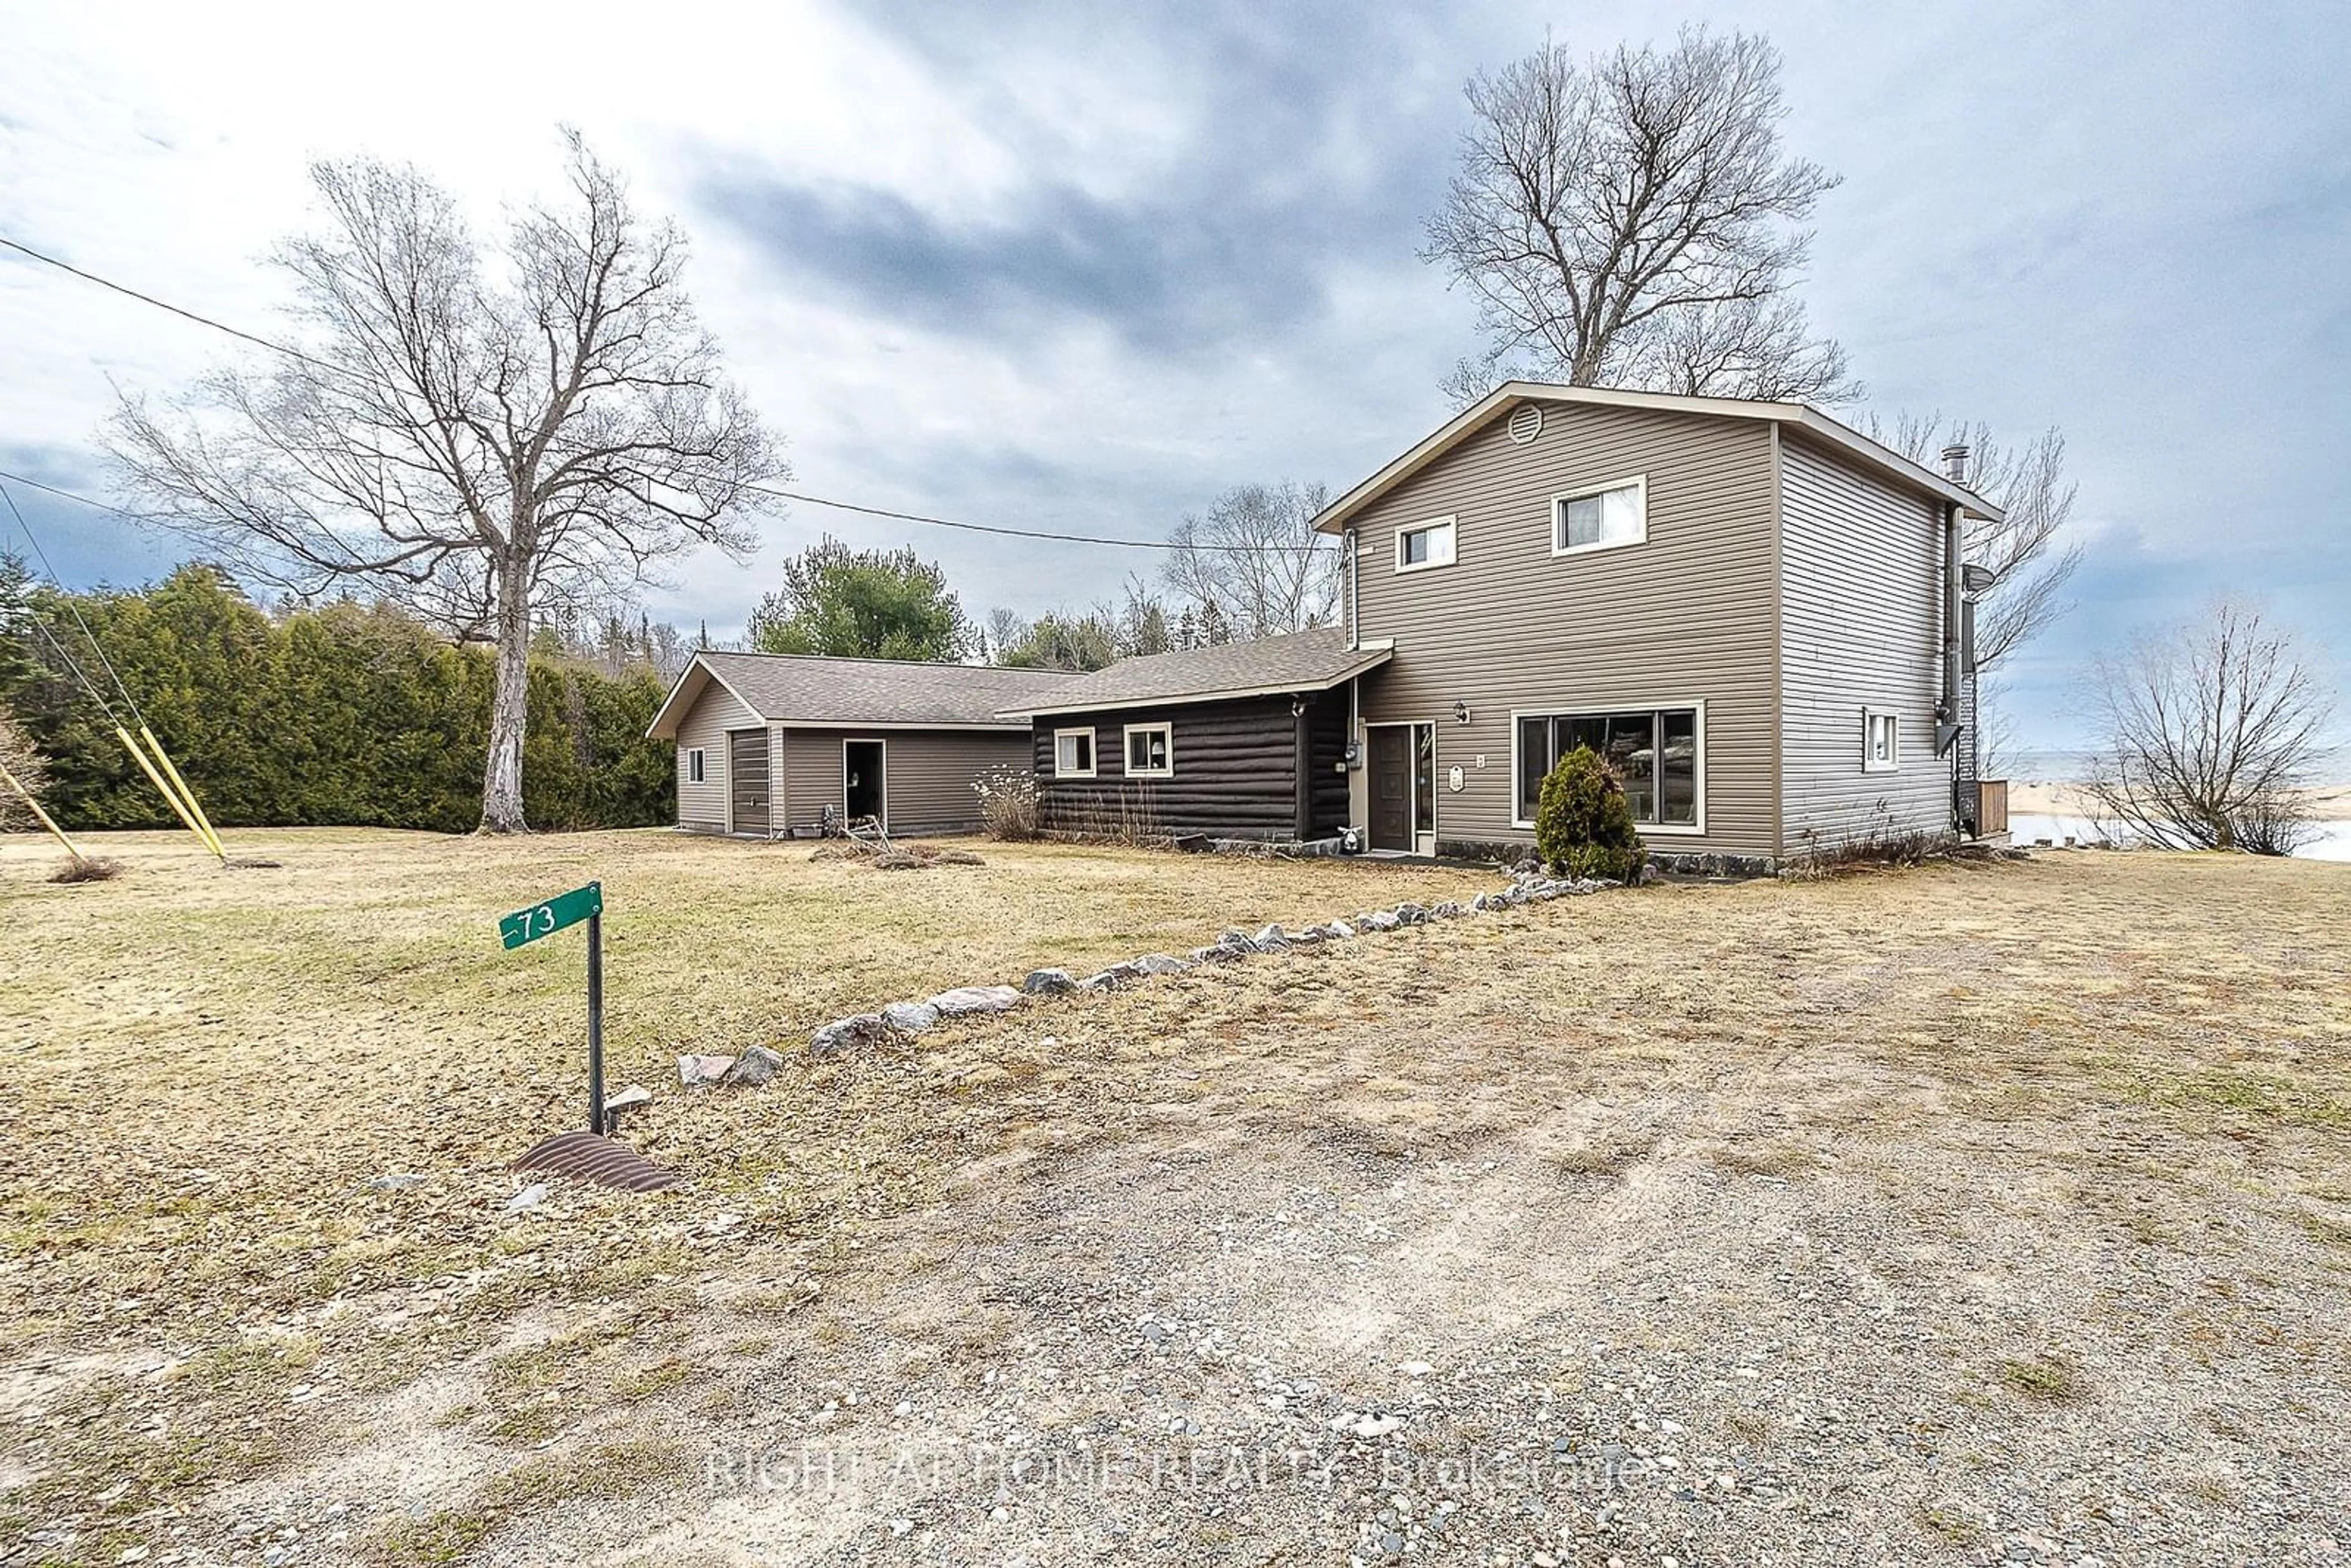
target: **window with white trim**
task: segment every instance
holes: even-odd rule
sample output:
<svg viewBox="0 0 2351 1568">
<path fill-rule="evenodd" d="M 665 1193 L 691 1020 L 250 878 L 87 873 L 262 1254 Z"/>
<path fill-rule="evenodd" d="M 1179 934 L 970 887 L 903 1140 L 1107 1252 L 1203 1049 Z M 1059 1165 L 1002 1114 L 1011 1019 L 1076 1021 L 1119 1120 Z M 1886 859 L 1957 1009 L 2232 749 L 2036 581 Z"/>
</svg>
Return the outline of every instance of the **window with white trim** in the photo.
<svg viewBox="0 0 2351 1568">
<path fill-rule="evenodd" d="M 1864 772 L 1898 771 L 1900 758 L 1898 716 L 1891 710 L 1865 709 L 1864 716 Z"/>
<path fill-rule="evenodd" d="M 1055 777 L 1068 779 L 1089 779 L 1096 776 L 1095 755 L 1096 734 L 1092 727 L 1054 730 Z"/>
<path fill-rule="evenodd" d="M 704 748 L 689 748 L 686 754 L 686 770 L 689 782 L 698 784 L 705 781 L 705 764 Z"/>
<path fill-rule="evenodd" d="M 1698 708 L 1685 707 L 1560 715 L 1519 715 L 1515 726 L 1516 823 L 1525 827 L 1534 821 L 1542 782 L 1561 758 L 1579 746 L 1588 747 L 1606 761 L 1621 781 L 1636 824 L 1656 828 L 1695 829 L 1701 825 L 1702 727 Z"/>
<path fill-rule="evenodd" d="M 1125 776 L 1129 778 L 1172 778 L 1172 731 L 1169 723 L 1161 723 L 1126 726 L 1124 731 L 1125 757 Z"/>
<path fill-rule="evenodd" d="M 1560 555 L 1638 544 L 1646 541 L 1646 476 L 1642 476 L 1587 491 L 1554 497 L 1553 554 Z"/>
<path fill-rule="evenodd" d="M 1451 517 L 1396 529 L 1395 537 L 1395 570 L 1401 572 L 1424 570 L 1453 564 L 1456 559 L 1456 521 Z"/>
</svg>

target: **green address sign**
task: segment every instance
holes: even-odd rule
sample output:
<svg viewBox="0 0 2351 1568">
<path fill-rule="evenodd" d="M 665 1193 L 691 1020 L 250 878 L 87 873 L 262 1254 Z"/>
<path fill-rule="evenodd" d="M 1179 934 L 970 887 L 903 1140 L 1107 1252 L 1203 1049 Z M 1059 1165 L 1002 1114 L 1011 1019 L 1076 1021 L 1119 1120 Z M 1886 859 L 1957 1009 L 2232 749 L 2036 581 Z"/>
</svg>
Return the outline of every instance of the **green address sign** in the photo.
<svg viewBox="0 0 2351 1568">
<path fill-rule="evenodd" d="M 510 950 L 602 914 L 601 883 L 591 883 L 530 907 L 502 916 L 498 925 L 504 948 Z"/>
</svg>

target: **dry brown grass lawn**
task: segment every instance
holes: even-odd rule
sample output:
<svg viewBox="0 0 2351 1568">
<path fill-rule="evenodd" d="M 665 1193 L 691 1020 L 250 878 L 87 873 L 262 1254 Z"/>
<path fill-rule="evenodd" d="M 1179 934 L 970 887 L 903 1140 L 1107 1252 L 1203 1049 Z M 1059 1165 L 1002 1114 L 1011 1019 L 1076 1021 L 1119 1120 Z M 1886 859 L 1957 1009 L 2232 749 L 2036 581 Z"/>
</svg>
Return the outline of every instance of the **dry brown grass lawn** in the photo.
<svg viewBox="0 0 2351 1568">
<path fill-rule="evenodd" d="M 59 1561 L 257 1543 L 231 1526 L 283 1515 L 319 1551 L 400 1562 L 522 1560 L 553 1526 L 587 1555 L 717 1563 L 846 1553 L 887 1518 L 696 1501 L 713 1447 L 822 1427 L 851 1386 L 893 1384 L 942 1410 L 994 1411 L 1007 1386 L 1066 1387 L 1081 1312 L 1116 1318 L 1181 1283 L 1227 1324 L 1343 1382 L 1423 1343 L 1490 1367 L 1543 1344 L 1545 1400 L 1587 1384 L 1559 1347 L 1624 1333 L 1666 1356 L 1738 1340 L 1703 1312 L 1737 1309 L 1886 1399 L 1927 1398 L 1949 1479 L 2012 1464 L 2022 1431 L 2164 1414 L 2198 1424 L 2197 1465 L 2229 1461 L 2224 1423 L 2276 1460 L 2275 1424 L 2346 1414 L 2341 1289 L 2351 1262 L 2351 873 L 2337 866 L 2155 856 L 2066 856 L 1791 884 L 1649 889 L 1437 925 L 1022 1009 L 861 1060 L 793 1064 L 768 1090 L 689 1097 L 671 1088 L 677 1052 L 798 1041 L 823 1018 L 958 983 L 1195 946 L 1226 925 L 1301 922 L 1493 884 L 1467 873 L 982 845 L 987 866 L 894 873 L 657 833 L 488 842 L 321 831 L 235 837 L 283 868 L 216 873 L 160 835 L 107 842 L 130 873 L 111 883 L 52 888 L 37 845 L 0 841 L 0 1383 L 16 1455 L 0 1454 L 0 1559 L 20 1534 Z M 511 1155 L 579 1114 L 578 939 L 499 953 L 496 915 L 594 875 L 607 888 L 613 1083 L 642 1079 L 659 1097 L 629 1136 L 692 1177 L 691 1191 L 648 1201 L 565 1188 L 531 1214 L 506 1214 Z M 2004 1531 L 1925 1480 L 1886 1508 L 1896 1544 L 1931 1562 Z M 1171 1521 L 1172 1540 L 1340 1561 L 1273 1502 L 1248 1521 Z M 1917 1276 L 1943 1292 L 1924 1337 L 1807 1317 Z M 1794 1401 L 1706 1417 L 1725 1454 L 1822 1441 Z M 2189 1536 L 2255 1507 L 2199 1469 L 2165 1494 Z M 2045 1504 L 2082 1541 L 2128 1511 L 2104 1474 Z M 922 1521 L 947 1558 L 1004 1549 L 985 1510 Z M 2219 1401 L 2169 1383 L 2184 1358 L 2246 1393 Z M 1256 1239 L 1294 1249 L 1270 1270 L 1232 1273 Z M 1071 1421 L 1109 1416 L 1103 1396 L 1047 1400 Z M 1507 1430 L 1499 1391 L 1470 1398 L 1479 1430 Z"/>
</svg>

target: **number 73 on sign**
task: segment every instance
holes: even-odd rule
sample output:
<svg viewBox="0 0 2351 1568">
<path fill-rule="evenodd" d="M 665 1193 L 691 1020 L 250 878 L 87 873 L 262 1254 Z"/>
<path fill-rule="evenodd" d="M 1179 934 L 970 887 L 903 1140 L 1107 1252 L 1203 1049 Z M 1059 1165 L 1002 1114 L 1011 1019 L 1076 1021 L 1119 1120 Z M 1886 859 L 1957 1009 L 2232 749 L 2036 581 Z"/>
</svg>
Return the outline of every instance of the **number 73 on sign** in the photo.
<svg viewBox="0 0 2351 1568">
<path fill-rule="evenodd" d="M 540 904 L 500 917 L 499 927 L 503 948 L 513 949 L 601 914 L 602 910 L 601 883 L 593 883 L 558 895 Z"/>
</svg>

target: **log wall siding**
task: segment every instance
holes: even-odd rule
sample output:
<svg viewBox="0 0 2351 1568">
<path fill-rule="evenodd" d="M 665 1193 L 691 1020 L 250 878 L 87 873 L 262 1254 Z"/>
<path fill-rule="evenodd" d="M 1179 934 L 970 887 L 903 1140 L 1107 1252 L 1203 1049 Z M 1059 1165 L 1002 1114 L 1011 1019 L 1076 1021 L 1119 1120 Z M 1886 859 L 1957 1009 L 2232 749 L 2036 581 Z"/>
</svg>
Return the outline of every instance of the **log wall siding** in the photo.
<svg viewBox="0 0 2351 1568">
<path fill-rule="evenodd" d="M 1942 514 L 1940 503 L 1892 486 L 1834 454 L 1788 433 L 1782 442 L 1784 852 L 1795 856 L 1883 831 L 1945 832 L 1951 829 L 1951 762 L 1933 752 L 1940 670 Z M 1891 773 L 1863 770 L 1864 709 L 1889 709 L 1898 714 L 1899 768 Z"/>
<path fill-rule="evenodd" d="M 1124 830 L 1289 840 L 1296 836 L 1297 728 L 1287 695 L 1180 706 L 1120 710 L 1040 718 L 1035 723 L 1033 753 L 1044 826 L 1058 831 L 1113 832 Z M 1314 835 L 1335 832 L 1346 819 L 1346 777 L 1337 768 L 1345 743 L 1345 692 L 1317 694 L 1308 714 Z M 1173 778 L 1129 780 L 1125 775 L 1124 730 L 1129 724 L 1169 724 Z M 1096 770 L 1092 779 L 1055 777 L 1055 730 L 1089 727 L 1095 729 Z"/>
<path fill-rule="evenodd" d="M 677 784 L 677 822 L 680 827 L 698 831 L 726 832 L 730 786 L 727 735 L 731 731 L 762 727 L 765 721 L 715 679 L 709 683 L 679 723 L 674 768 Z M 688 752 L 698 747 L 705 751 L 705 781 L 695 785 L 689 777 Z M 770 780 L 781 779 L 770 744 Z"/>
<path fill-rule="evenodd" d="M 785 727 L 782 731 L 785 823 L 812 827 L 820 821 L 826 806 L 845 810 L 844 740 L 874 739 L 885 742 L 885 830 L 899 835 L 973 831 L 980 825 L 979 803 L 972 785 L 983 772 L 995 768 L 1025 768 L 1029 764 L 1029 738 L 1019 732 L 869 729 L 818 729 Z"/>
<path fill-rule="evenodd" d="M 1437 836 L 1452 842 L 1531 842 L 1531 829 L 1515 825 L 1511 714 L 1605 711 L 1704 703 L 1704 834 L 1649 832 L 1658 851 L 1776 855 L 1780 831 L 1774 769 L 1776 592 L 1771 426 L 1761 422 L 1550 402 L 1538 437 L 1520 446 L 1508 439 L 1506 413 L 1357 516 L 1359 638 L 1394 640 L 1394 660 L 1360 682 L 1364 721 L 1437 724 Z M 1559 557 L 1552 553 L 1554 496 L 1644 476 L 1648 538 L 1641 544 Z M 1393 570 L 1395 529 L 1451 515 L 1455 517 L 1455 564 L 1402 574 Z M 1465 789 L 1456 795 L 1443 782 L 1453 765 L 1464 768 Z M 1471 722 L 1455 722 L 1456 703 L 1468 704 Z"/>
</svg>

